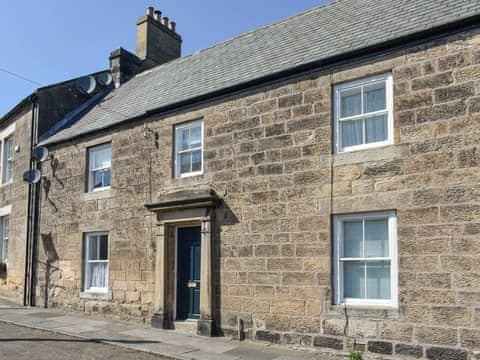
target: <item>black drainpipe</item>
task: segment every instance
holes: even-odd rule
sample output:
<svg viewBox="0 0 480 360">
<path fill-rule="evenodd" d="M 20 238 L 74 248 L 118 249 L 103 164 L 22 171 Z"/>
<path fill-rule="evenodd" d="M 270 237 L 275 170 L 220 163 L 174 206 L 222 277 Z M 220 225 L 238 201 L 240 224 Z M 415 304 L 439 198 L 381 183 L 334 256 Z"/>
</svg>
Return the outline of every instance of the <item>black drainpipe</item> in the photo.
<svg viewBox="0 0 480 360">
<path fill-rule="evenodd" d="M 35 279 L 36 275 L 35 270 L 37 246 L 36 241 L 38 210 L 38 184 L 32 184 L 28 184 L 27 226 L 26 249 L 25 269 L 24 292 L 24 298 L 23 300 L 24 306 L 35 306 Z M 37 133 L 38 111 L 38 96 L 34 93 L 30 98 L 32 106 L 31 132 L 30 137 L 30 170 L 37 169 L 39 165 L 32 158 L 33 151 L 36 145 Z"/>
</svg>

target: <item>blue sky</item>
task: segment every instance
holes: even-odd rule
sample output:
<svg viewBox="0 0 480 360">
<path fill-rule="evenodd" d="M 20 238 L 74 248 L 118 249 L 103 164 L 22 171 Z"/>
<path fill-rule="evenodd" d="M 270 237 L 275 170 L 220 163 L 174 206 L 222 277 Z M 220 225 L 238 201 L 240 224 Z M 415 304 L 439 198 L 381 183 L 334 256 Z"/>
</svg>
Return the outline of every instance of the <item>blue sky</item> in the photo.
<svg viewBox="0 0 480 360">
<path fill-rule="evenodd" d="M 237 35 L 282 19 L 327 2 L 326 0 L 244 0 L 240 1 L 218 0 L 99 0 L 95 1 L 49 0 L 39 1 L 25 0 L 3 1 L 0 7 L 0 68 L 20 75 L 41 84 L 46 85 L 107 68 L 109 52 L 121 46 L 134 53 L 136 40 L 136 19 L 145 13 L 146 6 L 150 5 L 162 11 L 164 15 L 177 22 L 177 30 L 183 37 L 183 55 L 202 49 Z M 0 70 L 0 117 L 38 86 L 12 76 Z"/>
</svg>

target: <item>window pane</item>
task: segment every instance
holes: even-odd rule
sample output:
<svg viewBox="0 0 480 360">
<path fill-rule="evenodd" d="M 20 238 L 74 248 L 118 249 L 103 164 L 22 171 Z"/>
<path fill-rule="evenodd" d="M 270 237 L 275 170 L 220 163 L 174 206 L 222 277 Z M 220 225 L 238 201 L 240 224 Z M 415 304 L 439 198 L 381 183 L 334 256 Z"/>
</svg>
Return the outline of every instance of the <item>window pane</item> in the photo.
<svg viewBox="0 0 480 360">
<path fill-rule="evenodd" d="M 346 90 L 341 92 L 341 117 L 347 117 L 361 114 L 362 111 L 361 106 L 361 89 L 359 86 L 358 88 Z"/>
<path fill-rule="evenodd" d="M 183 173 L 187 173 L 191 172 L 191 153 L 183 153 L 185 154 L 180 154 L 180 172 Z"/>
<path fill-rule="evenodd" d="M 384 110 L 386 107 L 385 82 L 381 82 L 370 85 L 364 87 L 364 112 L 371 112 L 380 110 Z"/>
<path fill-rule="evenodd" d="M 344 222 L 344 257 L 362 257 L 362 249 L 363 227 L 361 221 L 353 221 L 351 222 Z"/>
<path fill-rule="evenodd" d="M 366 142 L 369 143 L 387 140 L 387 114 L 379 116 L 371 117 L 366 119 Z"/>
<path fill-rule="evenodd" d="M 103 186 L 110 186 L 110 169 L 108 169 L 103 171 Z"/>
<path fill-rule="evenodd" d="M 108 260 L 108 236 L 106 235 L 103 235 L 99 236 L 99 260 Z"/>
<path fill-rule="evenodd" d="M 192 171 L 201 171 L 202 161 L 202 155 L 201 151 L 194 151 L 192 154 Z"/>
<path fill-rule="evenodd" d="M 8 238 L 9 228 L 9 218 L 8 216 L 4 216 L 2 220 L 2 235 L 3 239 L 7 239 Z"/>
<path fill-rule="evenodd" d="M 365 263 L 361 262 L 344 262 L 344 298 L 365 298 Z"/>
<path fill-rule="evenodd" d="M 372 299 L 390 299 L 391 297 L 390 262 L 367 262 L 367 298 Z"/>
<path fill-rule="evenodd" d="M 196 126 L 196 127 L 190 129 L 190 144 L 191 148 L 198 147 L 202 146 L 201 145 L 201 128 L 200 126 Z"/>
<path fill-rule="evenodd" d="M 108 263 L 88 263 L 86 271 L 87 273 L 87 282 L 86 287 L 87 289 L 94 288 L 106 288 L 107 286 L 108 267 Z"/>
<path fill-rule="evenodd" d="M 189 143 L 189 129 L 185 129 L 180 131 L 180 135 L 181 143 L 180 141 L 181 146 L 181 150 L 185 150 L 190 148 Z"/>
<path fill-rule="evenodd" d="M 97 171 L 93 172 L 93 186 L 94 188 L 98 188 L 103 187 L 103 172 L 101 171 Z"/>
<path fill-rule="evenodd" d="M 98 237 L 96 236 L 88 236 L 88 260 L 99 260 L 98 253 Z"/>
<path fill-rule="evenodd" d="M 363 143 L 363 120 L 356 120 L 354 121 L 347 121 L 341 122 L 342 130 L 341 128 L 342 136 L 342 147 L 346 147 L 358 145 Z"/>
<path fill-rule="evenodd" d="M 380 220 L 369 220 L 365 221 L 365 257 L 385 257 L 389 256 L 388 228 L 388 224 L 387 219 L 382 219 Z"/>
<path fill-rule="evenodd" d="M 93 166 L 95 167 L 93 168 L 101 168 L 110 167 L 111 161 L 111 149 L 110 147 L 99 150 L 97 150 L 93 149 L 94 162 Z"/>
</svg>

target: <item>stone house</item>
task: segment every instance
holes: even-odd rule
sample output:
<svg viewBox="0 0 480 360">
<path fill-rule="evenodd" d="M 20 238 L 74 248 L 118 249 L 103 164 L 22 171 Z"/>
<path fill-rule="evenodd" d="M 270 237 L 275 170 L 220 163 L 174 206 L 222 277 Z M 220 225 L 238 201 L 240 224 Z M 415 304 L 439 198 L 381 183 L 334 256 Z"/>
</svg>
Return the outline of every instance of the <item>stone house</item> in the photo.
<svg viewBox="0 0 480 360">
<path fill-rule="evenodd" d="M 53 161 L 42 164 L 42 173 L 49 185 L 40 202 L 37 300 L 51 306 L 153 322 L 152 326 L 173 329 L 192 327 L 201 335 L 215 334 L 344 351 L 359 349 L 366 357 L 452 359 L 467 359 L 480 350 L 480 209 L 479 205 L 480 155 L 476 139 L 480 133 L 480 8 L 477 0 L 385 2 L 338 0 L 185 57 L 179 57 L 180 38 L 171 23 L 151 8 L 138 22 L 137 55 L 120 50 L 111 55 L 116 88 L 85 113 L 78 116 L 40 144 L 49 148 Z M 137 74 L 140 63 L 151 61 L 163 64 Z"/>
<path fill-rule="evenodd" d="M 38 185 L 25 183 L 23 177 L 25 172 L 30 169 L 36 169 L 36 164 L 32 159 L 33 150 L 39 139 L 46 138 L 62 125 L 64 119 L 86 109 L 94 104 L 93 100 L 102 97 L 111 90 L 112 86 L 97 86 L 88 97 L 78 91 L 79 84 L 91 78 L 100 78 L 111 77 L 110 72 L 106 70 L 90 74 L 87 78 L 77 78 L 39 88 L 26 97 L 0 119 L 0 295 L 8 297 L 26 305 L 33 304 L 35 282 L 34 245 L 34 240 L 37 228 L 33 219 L 38 217 Z M 28 221 L 30 215 L 32 221 Z"/>
</svg>

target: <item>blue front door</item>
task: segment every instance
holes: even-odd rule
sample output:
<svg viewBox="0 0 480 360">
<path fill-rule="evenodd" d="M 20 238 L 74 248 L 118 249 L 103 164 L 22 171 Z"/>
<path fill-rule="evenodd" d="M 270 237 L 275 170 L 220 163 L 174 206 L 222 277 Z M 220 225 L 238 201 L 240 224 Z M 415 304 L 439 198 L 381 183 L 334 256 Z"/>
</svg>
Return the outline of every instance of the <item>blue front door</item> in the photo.
<svg viewBox="0 0 480 360">
<path fill-rule="evenodd" d="M 176 316 L 177 320 L 196 319 L 200 318 L 200 257 L 201 229 L 199 225 L 194 227 L 185 227 L 177 228 L 177 309 Z"/>
</svg>

